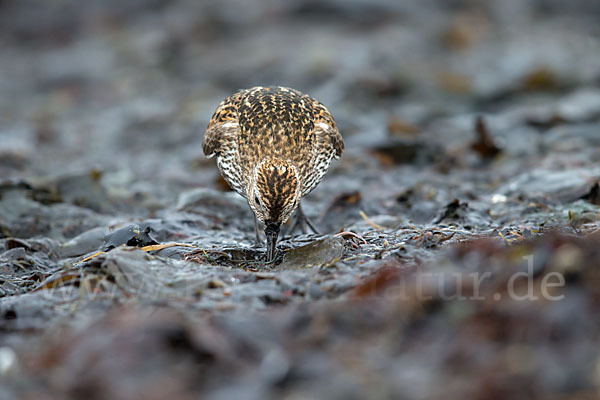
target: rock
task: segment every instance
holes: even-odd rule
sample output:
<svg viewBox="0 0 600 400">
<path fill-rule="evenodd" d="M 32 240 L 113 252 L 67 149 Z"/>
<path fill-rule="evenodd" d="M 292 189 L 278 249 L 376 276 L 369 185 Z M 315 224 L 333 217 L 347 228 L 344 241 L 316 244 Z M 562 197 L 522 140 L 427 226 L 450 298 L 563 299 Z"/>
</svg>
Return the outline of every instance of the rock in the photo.
<svg viewBox="0 0 600 400">
<path fill-rule="evenodd" d="M 103 250 L 107 251 L 120 246 L 124 245 L 128 246 L 141 247 L 158 244 L 158 243 L 151 235 L 153 230 L 150 224 L 146 223 L 140 224 L 132 224 L 116 230 L 108 234 L 104 238 L 104 246 Z"/>
<path fill-rule="evenodd" d="M 274 269 L 293 269 L 317 267 L 334 263 L 341 259 L 343 250 L 343 239 L 338 237 L 327 237 L 297 248 L 287 251 L 284 255 L 282 263 Z"/>
<path fill-rule="evenodd" d="M 98 250 L 105 244 L 105 238 L 107 234 L 107 227 L 97 227 L 80 234 L 59 246 L 57 251 L 61 257 L 71 257 L 80 256 L 93 251 Z"/>
</svg>

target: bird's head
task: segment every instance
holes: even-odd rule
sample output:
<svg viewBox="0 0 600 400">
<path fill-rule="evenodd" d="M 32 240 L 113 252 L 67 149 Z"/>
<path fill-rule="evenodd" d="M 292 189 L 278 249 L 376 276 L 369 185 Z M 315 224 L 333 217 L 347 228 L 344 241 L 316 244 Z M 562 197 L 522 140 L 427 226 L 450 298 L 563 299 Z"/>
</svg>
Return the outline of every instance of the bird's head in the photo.
<svg viewBox="0 0 600 400">
<path fill-rule="evenodd" d="M 247 190 L 247 196 L 249 204 L 256 216 L 265 226 L 265 233 L 267 237 L 267 259 L 272 260 L 275 254 L 275 247 L 281 225 L 286 222 L 292 213 L 298 206 L 301 194 L 298 172 L 295 166 L 287 161 L 276 159 L 261 161 L 254 169 Z"/>
</svg>

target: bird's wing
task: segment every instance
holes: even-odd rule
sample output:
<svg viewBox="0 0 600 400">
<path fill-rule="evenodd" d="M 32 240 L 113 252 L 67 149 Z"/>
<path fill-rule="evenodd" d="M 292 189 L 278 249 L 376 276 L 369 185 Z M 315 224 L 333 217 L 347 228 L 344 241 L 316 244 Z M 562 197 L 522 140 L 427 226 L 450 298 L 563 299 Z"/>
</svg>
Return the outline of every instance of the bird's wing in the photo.
<svg viewBox="0 0 600 400">
<path fill-rule="evenodd" d="M 332 116 L 325 106 L 315 100 L 313 106 L 316 112 L 315 119 L 315 132 L 319 146 L 323 145 L 332 147 L 334 152 L 333 157 L 337 159 L 341 156 L 344 150 L 344 143 L 342 137 Z"/>
<path fill-rule="evenodd" d="M 239 99 L 240 101 L 240 92 L 239 92 L 222 101 L 216 110 L 211 119 L 205 132 L 202 147 L 204 154 L 210 158 L 230 148 L 237 138 L 239 130 L 238 117 Z"/>
</svg>

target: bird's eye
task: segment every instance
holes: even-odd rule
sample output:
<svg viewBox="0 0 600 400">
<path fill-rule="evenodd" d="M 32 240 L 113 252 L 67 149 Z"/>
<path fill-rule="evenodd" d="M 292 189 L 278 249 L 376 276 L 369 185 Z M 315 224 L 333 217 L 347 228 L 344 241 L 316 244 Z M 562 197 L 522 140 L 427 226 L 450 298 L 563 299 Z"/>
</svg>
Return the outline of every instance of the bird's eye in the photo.
<svg viewBox="0 0 600 400">
<path fill-rule="evenodd" d="M 260 200 L 258 196 L 254 196 L 256 197 L 254 199 L 256 204 L 260 204 Z"/>
</svg>

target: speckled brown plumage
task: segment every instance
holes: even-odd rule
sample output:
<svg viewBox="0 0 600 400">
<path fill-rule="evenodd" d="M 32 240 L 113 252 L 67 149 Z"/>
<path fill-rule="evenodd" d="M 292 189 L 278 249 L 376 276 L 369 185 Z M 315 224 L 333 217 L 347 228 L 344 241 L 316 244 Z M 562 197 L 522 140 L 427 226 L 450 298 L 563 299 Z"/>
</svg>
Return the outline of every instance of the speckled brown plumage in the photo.
<svg viewBox="0 0 600 400">
<path fill-rule="evenodd" d="M 326 173 L 333 158 L 340 158 L 344 148 L 343 141 L 333 118 L 325 106 L 309 96 L 293 89 L 281 87 L 255 87 L 250 89 L 242 90 L 225 99 L 218 107 L 210 121 L 204 137 L 203 150 L 208 157 L 216 156 L 218 166 L 224 178 L 235 191 L 247 198 L 251 208 L 263 223 L 282 224 L 298 205 L 300 198 L 314 189 Z"/>
</svg>

